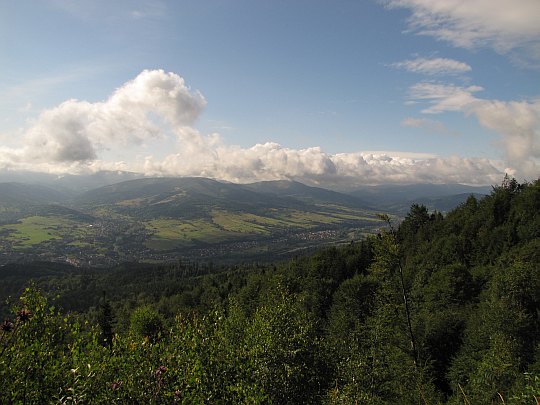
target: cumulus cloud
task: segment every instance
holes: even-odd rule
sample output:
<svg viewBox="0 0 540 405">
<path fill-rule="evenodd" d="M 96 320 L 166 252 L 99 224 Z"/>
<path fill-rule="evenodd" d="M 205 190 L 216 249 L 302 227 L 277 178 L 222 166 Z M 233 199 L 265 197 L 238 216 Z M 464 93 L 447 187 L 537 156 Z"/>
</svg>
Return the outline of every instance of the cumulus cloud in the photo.
<svg viewBox="0 0 540 405">
<path fill-rule="evenodd" d="M 444 158 L 420 156 L 411 158 L 406 154 L 382 152 L 378 153 L 359 152 L 355 153 L 328 154 L 316 147 L 299 150 L 286 148 L 276 143 L 265 143 L 246 148 L 223 145 L 215 145 L 212 153 L 199 155 L 179 153 L 170 155 L 164 160 L 147 159 L 145 163 L 145 172 L 151 175 L 168 176 L 182 175 L 211 177 L 224 180 L 243 183 L 266 180 L 288 179 L 301 181 L 308 184 L 342 188 L 349 188 L 365 184 L 377 184 L 389 182 L 413 183 L 418 182 L 432 182 L 436 183 L 455 182 L 471 184 L 492 184 L 500 182 L 502 175 L 499 162 L 493 162 L 486 159 L 450 157 Z"/>
<path fill-rule="evenodd" d="M 472 94 L 483 89 L 478 86 L 461 87 L 452 85 L 426 82 L 422 82 L 412 86 L 410 90 L 410 96 L 413 101 L 427 102 L 430 106 L 421 112 L 431 114 L 449 111 L 461 112 L 467 115 L 474 115 L 481 125 L 500 134 L 500 142 L 505 152 L 507 162 L 510 166 L 507 170 L 531 178 L 536 178 L 540 172 L 540 100 L 524 101 L 503 101 L 478 98 Z M 415 124 L 413 120 L 408 124 Z"/>
<path fill-rule="evenodd" d="M 411 60 L 407 60 L 390 65 L 393 67 L 406 70 L 411 72 L 431 75 L 456 74 L 464 73 L 472 70 L 471 66 L 466 63 L 446 58 L 433 58 L 429 59 L 425 58 L 418 58 Z"/>
<path fill-rule="evenodd" d="M 24 137 L 24 155 L 34 162 L 73 162 L 93 160 L 97 158 L 99 152 L 107 148 L 140 145 L 150 139 L 163 138 L 167 128 L 180 133 L 183 127 L 192 125 L 204 107 L 205 101 L 201 94 L 191 92 L 180 76 L 160 70 L 144 71 L 135 78 L 118 89 L 104 102 L 91 103 L 77 100 L 69 100 L 52 109 L 44 111 L 27 131 Z"/>
<path fill-rule="evenodd" d="M 410 29 L 419 34 L 432 36 L 440 40 L 448 41 L 455 46 L 469 49 L 483 47 L 489 47 L 502 54 L 513 53 L 538 65 L 540 59 L 540 3 L 536 0 L 385 0 L 387 6 L 411 9 L 412 13 L 409 20 Z"/>
<path fill-rule="evenodd" d="M 482 125 L 501 134 L 501 142 L 506 152 L 507 160 L 512 167 L 519 168 L 521 173 L 530 178 L 537 178 L 540 172 L 540 100 L 530 101 L 516 101 L 506 102 L 495 100 L 480 100 L 471 107 L 469 112 L 474 114 Z"/>
<path fill-rule="evenodd" d="M 206 103 L 202 95 L 189 89 L 180 76 L 160 70 L 145 71 L 113 92 L 105 101 L 93 103 L 75 100 L 69 100 L 42 113 L 23 134 L 20 148 L 0 148 L 0 168 L 14 170 L 27 170 L 77 173 L 104 170 L 126 170 L 140 172 L 150 176 L 201 176 L 237 182 L 285 179 L 299 180 L 309 184 L 343 188 L 366 184 L 390 182 L 458 182 L 472 184 L 497 184 L 502 177 L 502 163 L 483 159 L 450 157 L 446 158 L 420 154 L 385 152 L 366 152 L 329 154 L 318 147 L 291 149 L 272 142 L 243 147 L 226 144 L 219 134 L 202 134 L 193 126 Z M 425 83 L 413 93 L 428 103 L 434 103 L 430 108 L 441 111 L 450 108 L 446 99 L 457 93 L 471 94 L 472 88 L 462 90 L 448 89 Z M 408 121 L 409 125 L 428 125 L 427 121 L 418 122 Z M 111 158 L 115 153 L 119 153 L 126 158 Z"/>
</svg>

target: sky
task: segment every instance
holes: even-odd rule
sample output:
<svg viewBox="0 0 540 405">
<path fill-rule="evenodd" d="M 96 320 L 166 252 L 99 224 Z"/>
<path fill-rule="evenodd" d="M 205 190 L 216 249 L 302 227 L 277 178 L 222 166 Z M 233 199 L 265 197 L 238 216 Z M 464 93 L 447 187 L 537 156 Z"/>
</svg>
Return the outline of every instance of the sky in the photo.
<svg viewBox="0 0 540 405">
<path fill-rule="evenodd" d="M 84 174 L 105 170 L 133 171 L 152 176 L 201 176 L 242 183 L 266 180 L 287 179 L 339 189 L 383 183 L 459 183 L 477 185 L 500 184 L 506 172 L 520 181 L 534 181 L 540 174 L 540 0 L 144 0 L 48 0 L 22 1 L 0 0 L 0 170 Z"/>
</svg>

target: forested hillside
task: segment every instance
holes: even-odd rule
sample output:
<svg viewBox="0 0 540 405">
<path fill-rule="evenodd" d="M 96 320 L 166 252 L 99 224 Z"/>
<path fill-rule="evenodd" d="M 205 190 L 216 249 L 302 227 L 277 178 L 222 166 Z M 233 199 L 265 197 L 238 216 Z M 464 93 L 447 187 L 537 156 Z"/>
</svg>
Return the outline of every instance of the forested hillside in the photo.
<svg viewBox="0 0 540 405">
<path fill-rule="evenodd" d="M 507 179 L 488 196 L 478 201 L 474 196 L 444 216 L 415 204 L 400 225 L 383 216 L 386 226 L 375 236 L 343 246 L 324 249 L 312 255 L 270 265 L 240 265 L 229 267 L 179 262 L 173 266 L 122 266 L 108 271 L 50 267 L 40 275 L 41 264 L 23 274 L 13 266 L 0 271 L 1 294 L 16 294 L 24 283 L 29 286 L 13 304 L 0 332 L 0 403 L 164 403 L 419 404 L 537 404 L 540 396 L 540 180 L 526 185 Z"/>
</svg>

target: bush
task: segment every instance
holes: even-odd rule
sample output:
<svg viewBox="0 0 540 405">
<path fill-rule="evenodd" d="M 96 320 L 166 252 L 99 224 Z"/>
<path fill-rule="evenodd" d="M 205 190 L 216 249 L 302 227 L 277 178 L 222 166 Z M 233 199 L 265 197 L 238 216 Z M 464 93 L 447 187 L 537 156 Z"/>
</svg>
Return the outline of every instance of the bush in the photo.
<svg viewBox="0 0 540 405">
<path fill-rule="evenodd" d="M 163 331 L 163 322 L 161 316 L 149 306 L 143 306 L 134 310 L 130 318 L 130 331 L 133 335 L 144 338 L 146 340 L 153 342 L 157 341 Z"/>
</svg>

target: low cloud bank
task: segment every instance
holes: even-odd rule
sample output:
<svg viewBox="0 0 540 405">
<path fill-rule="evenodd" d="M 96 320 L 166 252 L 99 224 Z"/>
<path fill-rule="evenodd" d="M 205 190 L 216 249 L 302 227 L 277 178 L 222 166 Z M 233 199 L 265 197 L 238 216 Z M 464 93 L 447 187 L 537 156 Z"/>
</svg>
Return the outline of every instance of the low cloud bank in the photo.
<svg viewBox="0 0 540 405">
<path fill-rule="evenodd" d="M 275 143 L 256 144 L 250 148 L 241 148 L 222 145 L 218 146 L 209 154 L 185 154 L 181 152 L 169 156 L 163 161 L 156 161 L 150 157 L 146 160 L 144 170 L 148 175 L 182 175 L 211 177 L 241 183 L 267 180 L 286 179 L 298 180 L 305 183 L 329 187 L 348 188 L 366 184 L 427 182 L 432 183 L 456 182 L 470 184 L 494 184 L 500 182 L 502 172 L 494 166 L 493 162 L 486 159 L 469 159 L 457 157 L 444 158 L 415 158 L 399 156 L 399 153 L 384 152 L 378 153 L 344 153 L 332 155 L 326 153 L 317 147 L 300 150 L 289 149 Z"/>
<path fill-rule="evenodd" d="M 332 187 L 353 187 L 361 184 L 432 182 L 436 183 L 455 182 L 470 184 L 490 184 L 499 183 L 506 167 L 503 163 L 480 158 L 442 157 L 390 152 L 369 153 L 365 152 L 327 154 L 318 147 L 295 150 L 270 142 L 246 148 L 226 144 L 219 134 L 202 134 L 193 126 L 207 103 L 202 95 L 188 88 L 181 76 L 159 70 L 145 71 L 119 88 L 106 101 L 93 103 L 75 100 L 70 100 L 42 113 L 23 134 L 20 148 L 0 148 L 0 169 L 45 171 L 55 173 L 88 173 L 103 170 L 130 170 L 153 176 L 202 176 L 237 182 L 283 179 L 295 179 L 306 183 Z M 416 97 L 430 104 L 429 113 L 449 110 L 475 114 L 482 125 L 505 133 L 502 143 L 511 162 L 538 156 L 538 105 L 525 102 L 481 102 L 472 95 L 476 88 L 443 88 L 424 85 L 412 90 Z M 526 174 L 538 169 L 537 164 L 533 159 L 530 170 L 525 166 Z M 122 152 L 123 160 L 110 159 L 117 152 Z"/>
</svg>

